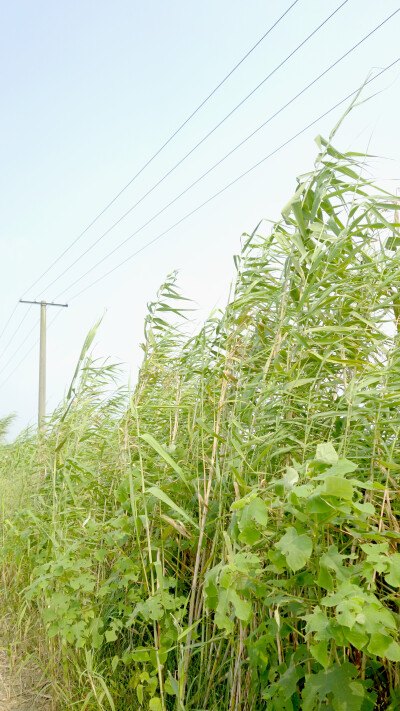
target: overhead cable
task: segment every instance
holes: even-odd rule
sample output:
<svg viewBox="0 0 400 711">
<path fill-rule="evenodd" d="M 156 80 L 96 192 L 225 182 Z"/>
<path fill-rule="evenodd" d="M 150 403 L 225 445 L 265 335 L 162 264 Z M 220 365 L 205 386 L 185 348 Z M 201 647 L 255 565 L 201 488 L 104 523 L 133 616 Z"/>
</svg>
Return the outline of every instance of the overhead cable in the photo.
<svg viewBox="0 0 400 711">
<path fill-rule="evenodd" d="M 191 120 L 208 102 L 233 74 L 262 42 L 278 25 L 288 14 L 300 0 L 294 0 L 286 10 L 269 28 L 251 48 L 197 107 L 170 136 L 129 181 L 95 217 L 90 223 L 66 248 L 49 266 L 28 288 L 23 295 L 24 296 L 52 269 L 106 212 L 160 154 L 173 140 Z"/>
<path fill-rule="evenodd" d="M 257 168 L 271 157 L 288 145 L 314 125 L 357 94 L 361 89 L 357 88 L 334 105 L 280 145 L 270 153 L 241 174 L 236 178 L 214 194 L 164 231 L 155 237 L 132 254 L 94 281 L 69 298 L 70 301 L 76 298 L 110 275 L 136 256 L 149 247 L 212 201 Z M 400 62 L 400 56 L 373 77 L 365 82 L 364 86 L 369 85 Z M 38 339 L 29 350 L 17 364 L 6 379 L 0 385 L 1 389 L 9 379 L 25 360 L 36 345 L 38 344 Z M 50 327 L 59 314 L 57 314 L 51 323 L 50 321 L 49 327 Z"/>
<path fill-rule="evenodd" d="M 400 12 L 399 8 L 360 40 L 356 44 L 309 83 L 293 97 L 275 112 L 231 150 L 215 163 L 199 177 L 170 201 L 132 233 L 94 264 L 83 274 L 58 293 L 54 298 L 59 299 L 60 295 L 68 291 L 92 272 L 141 232 L 170 207 L 193 188 L 254 136 L 296 100 L 315 84 L 364 42 L 387 22 L 397 13 Z"/>
<path fill-rule="evenodd" d="M 110 275 L 125 264 L 171 231 L 238 182 L 253 171 L 270 158 L 292 142 L 314 125 L 351 98 L 357 94 L 359 87 L 341 100 L 311 122 L 263 158 L 241 174 L 236 178 L 188 213 L 179 220 L 144 245 L 139 249 L 101 276 L 75 294 L 70 297 L 69 301 L 73 300 Z M 368 85 L 396 65 L 400 61 L 399 57 L 372 78 L 365 82 L 364 86 Z"/>
<path fill-rule="evenodd" d="M 226 115 L 170 169 L 118 219 L 67 267 L 44 288 L 45 291 L 49 289 L 69 271 L 85 256 L 93 249 L 118 225 L 158 187 L 202 145 L 209 138 L 241 107 L 303 47 L 321 30 L 323 26 L 329 22 L 349 0 L 345 0 L 331 13 L 301 42 L 278 64 L 264 78 L 259 84 L 254 88 Z"/>
</svg>

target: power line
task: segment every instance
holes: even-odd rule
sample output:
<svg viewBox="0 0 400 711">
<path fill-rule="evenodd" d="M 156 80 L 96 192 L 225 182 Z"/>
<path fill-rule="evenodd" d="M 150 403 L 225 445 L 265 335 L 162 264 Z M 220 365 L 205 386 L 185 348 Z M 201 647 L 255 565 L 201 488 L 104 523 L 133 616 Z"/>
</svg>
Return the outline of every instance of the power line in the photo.
<svg viewBox="0 0 400 711">
<path fill-rule="evenodd" d="M 19 302 L 16 302 L 16 303 L 2 330 L 0 334 L 0 341 L 11 320 L 18 307 Z"/>
<path fill-rule="evenodd" d="M 177 135 L 224 84 L 241 65 L 284 18 L 300 0 L 294 0 L 284 13 L 280 16 L 222 80 L 185 120 L 159 149 L 153 155 L 138 172 L 118 193 L 81 233 L 31 285 L 24 293 L 23 296 L 38 283 L 84 235 L 139 176 Z M 19 301 L 14 307 L 0 334 L 1 339 L 13 317 L 17 309 Z M 21 326 L 25 316 L 14 333 L 11 340 L 15 337 Z M 76 262 L 66 269 L 67 272 Z M 10 344 L 6 345 L 7 350 Z M 64 275 L 61 274 L 59 278 Z M 55 282 L 53 281 L 50 286 Z"/>
<path fill-rule="evenodd" d="M 36 328 L 36 322 L 34 325 L 29 331 L 25 337 L 23 342 L 18 346 L 1 369 L 0 371 L 0 375 L 5 371 L 10 363 L 14 360 L 16 356 L 24 345 L 25 345 L 26 340 Z M 26 316 L 28 312 L 26 312 L 25 316 Z"/>
<path fill-rule="evenodd" d="M 71 297 L 69 301 L 73 300 L 99 282 L 121 267 L 140 253 L 160 239 L 166 234 L 197 212 L 246 176 L 305 132 L 311 127 L 324 118 L 337 108 L 357 94 L 360 88 L 357 88 L 318 117 L 308 124 L 262 159 L 248 169 L 224 187 L 172 225 L 166 230 L 158 235 L 124 260 L 87 286 Z M 17 364 L 6 379 L 0 385 L 0 389 L 4 386 L 9 379 L 25 360 L 39 341 L 37 339 L 29 350 Z M 373 77 L 365 82 L 364 86 L 368 85 L 377 79 L 400 62 L 400 57 L 399 57 Z M 50 323 L 49 329 L 59 315 L 58 312 Z"/>
<path fill-rule="evenodd" d="M 35 286 L 89 230 L 100 218 L 133 183 L 143 172 L 161 153 L 190 121 L 205 105 L 262 42 L 277 26 L 300 0 L 294 0 L 284 13 L 276 20 L 262 36 L 228 73 L 210 93 L 170 136 L 165 142 L 147 161 L 142 167 L 129 181 L 95 217 L 90 223 L 49 266 L 28 288 L 24 293 L 23 296 Z"/>
<path fill-rule="evenodd" d="M 0 389 L 2 389 L 12 376 L 22 364 L 28 357 L 33 350 L 39 343 L 39 338 L 37 338 L 20 360 L 15 366 L 11 372 L 0 384 Z M 60 314 L 59 311 L 53 319 L 49 321 L 48 328 L 49 329 Z M 29 332 L 26 338 L 28 338 L 33 331 L 37 328 L 36 322 L 33 327 Z M 21 349 L 23 344 L 22 343 L 17 352 Z M 0 372 L 2 373 L 4 369 Z"/>
<path fill-rule="evenodd" d="M 147 221 L 104 256 L 97 263 L 93 265 L 82 275 L 76 279 L 58 294 L 55 298 L 59 298 L 60 295 L 72 288 L 103 263 L 107 260 L 127 243 L 137 235 L 189 191 L 247 142 L 310 88 L 349 55 L 387 22 L 396 14 L 400 11 L 400 7 L 354 45 L 344 54 L 309 83 L 291 99 L 269 117 L 251 133 L 186 188 L 174 198 L 165 205 Z"/>
<path fill-rule="evenodd" d="M 298 132 L 240 175 L 187 214 L 167 229 L 155 237 L 135 252 L 123 260 L 121 262 L 84 288 L 69 298 L 70 302 L 104 279 L 168 233 L 187 219 L 196 213 L 206 205 L 253 171 L 270 158 L 296 139 L 316 123 L 324 118 L 330 113 L 354 96 L 359 90 L 359 88 L 349 94 Z M 379 72 L 376 76 L 365 82 L 364 86 L 370 84 L 400 61 L 400 57 Z"/>
<path fill-rule="evenodd" d="M 24 314 L 17 327 L 10 338 L 0 356 L 0 360 L 2 359 L 5 354 L 8 350 L 15 337 L 19 331 L 23 323 L 27 317 L 30 309 L 24 313 Z M 16 310 L 16 306 L 13 311 L 14 314 Z M 10 316 L 9 320 L 9 322 L 11 318 Z M 4 328 L 3 331 L 5 330 Z M 2 372 L 1 370 L 0 373 Z"/>
<path fill-rule="evenodd" d="M 132 206 L 81 254 L 65 269 L 47 285 L 44 290 L 48 290 L 82 259 L 87 254 L 93 249 L 119 224 L 137 207 L 168 177 L 180 166 L 212 135 L 242 106 L 280 69 L 345 5 L 350 0 L 345 0 L 299 44 L 245 97 L 215 126 L 170 169 Z"/>
</svg>

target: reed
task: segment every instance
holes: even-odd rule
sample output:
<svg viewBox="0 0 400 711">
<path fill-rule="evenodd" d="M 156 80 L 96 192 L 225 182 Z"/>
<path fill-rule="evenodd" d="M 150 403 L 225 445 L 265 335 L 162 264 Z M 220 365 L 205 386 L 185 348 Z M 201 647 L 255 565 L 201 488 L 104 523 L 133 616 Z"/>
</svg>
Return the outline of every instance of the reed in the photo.
<svg viewBox="0 0 400 711">
<path fill-rule="evenodd" d="M 364 155 L 337 151 L 320 136 L 314 172 L 300 177 L 294 195 L 271 230 L 264 222 L 243 239 L 242 253 L 235 258 L 237 277 L 227 309 L 211 317 L 194 337 L 186 334 L 191 305 L 179 292 L 175 275 L 169 276 L 149 310 L 145 325 L 144 358 L 135 389 L 117 388 L 118 368 L 93 361 L 88 354 L 94 331 L 88 336 L 67 398 L 49 419 L 43 437 L 29 431 L 0 449 L 3 506 L 2 589 L 4 619 L 13 619 L 13 641 L 39 662 L 52 689 L 55 708 L 176 710 L 285 711 L 395 709 L 399 707 L 399 517 L 400 279 L 399 224 L 395 221 L 396 199 L 363 178 Z"/>
</svg>

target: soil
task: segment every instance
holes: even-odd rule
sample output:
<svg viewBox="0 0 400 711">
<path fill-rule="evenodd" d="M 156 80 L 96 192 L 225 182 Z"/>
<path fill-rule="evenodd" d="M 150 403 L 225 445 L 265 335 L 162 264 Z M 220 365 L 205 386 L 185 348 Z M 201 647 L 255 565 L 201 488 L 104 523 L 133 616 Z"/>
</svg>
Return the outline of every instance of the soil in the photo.
<svg viewBox="0 0 400 711">
<path fill-rule="evenodd" d="M 30 668 L 29 665 L 15 665 L 7 652 L 0 648 L 0 711 L 51 711 L 52 706 L 49 696 L 46 696 L 46 690 L 43 683 L 40 685 L 40 675 L 37 670 Z"/>
</svg>

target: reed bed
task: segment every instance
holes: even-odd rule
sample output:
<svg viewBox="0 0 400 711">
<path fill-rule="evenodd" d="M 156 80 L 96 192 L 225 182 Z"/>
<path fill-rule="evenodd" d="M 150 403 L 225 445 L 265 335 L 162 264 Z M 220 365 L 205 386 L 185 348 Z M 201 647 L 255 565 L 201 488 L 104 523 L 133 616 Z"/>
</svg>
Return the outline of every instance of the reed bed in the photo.
<svg viewBox="0 0 400 711">
<path fill-rule="evenodd" d="M 227 309 L 212 316 L 195 336 L 187 336 L 191 305 L 179 292 L 174 274 L 162 286 L 146 317 L 143 363 L 134 390 L 118 387 L 118 368 L 93 361 L 88 354 L 96 329 L 88 335 L 67 398 L 48 420 L 44 433 L 28 432 L 0 448 L 3 507 L 2 532 L 2 608 L 12 640 L 44 670 L 55 708 L 130 710 L 312 711 L 325 708 L 340 711 L 399 708 L 399 524 L 400 280 L 399 223 L 395 198 L 363 178 L 364 155 L 338 151 L 320 136 L 314 172 L 298 178 L 295 194 L 271 229 L 265 222 L 243 238 L 242 254 L 234 258 L 238 273 Z"/>
</svg>

